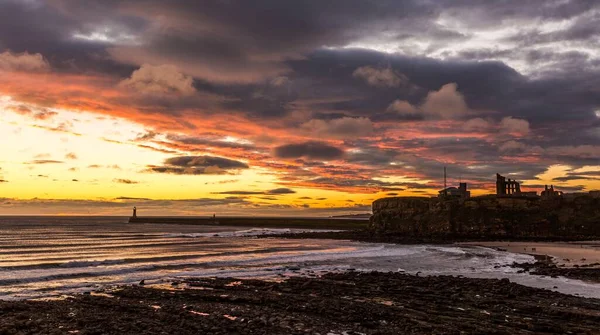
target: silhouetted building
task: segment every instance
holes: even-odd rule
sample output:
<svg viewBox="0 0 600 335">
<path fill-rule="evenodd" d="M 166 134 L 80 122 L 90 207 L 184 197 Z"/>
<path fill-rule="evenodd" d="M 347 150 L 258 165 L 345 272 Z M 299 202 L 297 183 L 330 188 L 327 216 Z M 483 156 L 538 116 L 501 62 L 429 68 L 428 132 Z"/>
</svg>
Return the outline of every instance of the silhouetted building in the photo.
<svg viewBox="0 0 600 335">
<path fill-rule="evenodd" d="M 503 196 L 520 195 L 521 193 L 520 184 L 516 181 L 497 174 L 496 189 L 496 194 L 499 196 Z"/>
<path fill-rule="evenodd" d="M 549 198 L 562 197 L 563 194 L 564 193 L 560 191 L 556 191 L 552 184 L 549 188 L 546 184 L 545 186 L 545 190 L 541 192 L 541 197 L 544 198 Z"/>
<path fill-rule="evenodd" d="M 137 210 L 135 206 L 133 209 L 133 213 L 132 217 L 135 218 L 137 218 Z"/>
<path fill-rule="evenodd" d="M 467 183 L 459 183 L 459 187 L 449 187 L 439 191 L 439 197 L 442 198 L 456 198 L 463 199 L 470 198 L 470 191 L 467 191 Z"/>
</svg>

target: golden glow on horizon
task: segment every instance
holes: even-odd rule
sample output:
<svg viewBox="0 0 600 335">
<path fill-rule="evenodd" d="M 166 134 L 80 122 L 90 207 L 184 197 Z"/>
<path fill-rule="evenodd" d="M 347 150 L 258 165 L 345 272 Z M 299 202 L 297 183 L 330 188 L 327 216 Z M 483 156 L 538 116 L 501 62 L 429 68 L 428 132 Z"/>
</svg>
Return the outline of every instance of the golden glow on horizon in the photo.
<svg viewBox="0 0 600 335">
<path fill-rule="evenodd" d="M 149 130 L 142 125 L 127 119 L 95 113 L 52 108 L 42 108 L 17 102 L 6 96 L 0 96 L 0 132 L 4 137 L 0 144 L 0 178 L 7 181 L 0 184 L 3 198 L 25 200 L 55 199 L 45 204 L 32 204 L 30 209 L 24 208 L 6 211 L 0 214 L 41 214 L 46 213 L 68 215 L 85 213 L 85 207 L 70 212 L 68 201 L 91 201 L 92 210 L 99 214 L 124 214 L 135 200 L 118 200 L 122 197 L 157 200 L 220 199 L 224 201 L 223 208 L 239 215 L 251 213 L 247 210 L 255 204 L 260 211 L 260 206 L 282 206 L 290 210 L 340 208 L 346 208 L 352 212 L 352 206 L 369 205 L 375 199 L 391 195 L 406 196 L 436 196 L 438 190 L 427 186 L 437 181 L 407 176 L 389 176 L 372 178 L 382 184 L 411 183 L 423 186 L 372 193 L 356 187 L 353 191 L 315 188 L 311 185 L 301 186 L 282 181 L 286 173 L 266 165 L 262 167 L 248 162 L 250 168 L 235 173 L 216 175 L 179 175 L 147 172 L 147 165 L 161 165 L 165 159 L 175 156 L 215 154 L 209 151 L 189 153 L 185 151 L 166 153 L 138 146 L 148 144 L 138 139 Z M 525 180 L 523 185 L 553 184 L 559 187 L 575 187 L 582 184 L 580 179 L 558 182 L 552 180 L 574 173 L 600 171 L 600 166 L 589 166 L 574 170 L 567 165 L 553 165 L 533 180 Z M 174 211 L 185 216 L 212 211 L 212 207 L 185 206 Z M 234 144 L 251 145 L 251 141 L 233 136 L 223 136 L 220 141 Z M 410 173 L 418 172 L 418 168 L 396 160 L 390 164 Z M 600 180 L 585 180 L 585 190 L 600 189 Z M 269 190 L 291 187 L 295 192 L 290 194 L 269 194 Z M 94 209 L 96 204 L 104 201 L 124 206 Z M 491 190 L 471 187 L 472 196 L 489 194 Z M 162 206 L 146 210 L 155 215 L 160 213 Z M 485 169 L 488 165 L 472 165 L 469 169 Z M 156 140 L 167 141 L 165 135 L 157 135 Z M 350 149 L 349 153 L 360 154 L 360 150 Z M 264 213 L 276 213 L 263 208 Z M 64 204 L 54 202 L 65 200 Z"/>
<path fill-rule="evenodd" d="M 0 98 L 0 133 L 9 135 L 11 140 L 0 141 L 0 150 L 3 154 L 0 163 L 0 176 L 8 181 L 2 185 L 2 197 L 18 199 L 113 200 L 120 197 L 159 199 L 175 199 L 224 198 L 244 195 L 218 193 L 233 191 L 264 191 L 284 187 L 277 181 L 277 175 L 259 167 L 243 170 L 238 174 L 212 175 L 179 175 L 150 173 L 145 170 L 147 165 L 153 164 L 158 165 L 173 155 L 138 147 L 135 138 L 146 131 L 144 127 L 128 120 L 91 113 L 70 111 L 59 109 L 44 109 L 54 115 L 46 119 L 34 119 L 29 114 L 41 111 L 32 106 L 27 106 L 31 113 L 14 111 L 22 105 L 5 96 Z M 375 198 L 373 194 L 350 194 L 338 191 L 293 187 L 297 193 L 273 196 L 265 195 L 252 195 L 248 198 L 251 202 L 289 205 L 301 208 L 307 205 L 313 208 L 337 207 L 363 203 L 369 204 Z M 246 144 L 251 142 L 233 137 L 226 137 L 222 141 Z M 69 211 L 57 214 L 70 215 Z"/>
</svg>

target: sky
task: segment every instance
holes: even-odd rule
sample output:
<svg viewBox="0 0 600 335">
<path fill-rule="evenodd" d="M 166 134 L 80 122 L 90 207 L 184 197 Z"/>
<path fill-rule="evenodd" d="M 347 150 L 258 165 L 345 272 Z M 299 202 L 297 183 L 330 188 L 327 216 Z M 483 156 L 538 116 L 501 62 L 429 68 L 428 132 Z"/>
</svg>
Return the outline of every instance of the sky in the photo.
<svg viewBox="0 0 600 335">
<path fill-rule="evenodd" d="M 128 215 L 136 205 L 139 215 L 293 215 L 319 216 L 369 212 L 372 200 L 388 196 L 434 196 L 443 186 L 443 167 L 447 165 L 449 185 L 467 182 L 473 195 L 493 194 L 496 172 L 522 182 L 522 190 L 539 191 L 548 183 L 565 192 L 583 192 L 600 189 L 600 2 L 582 0 L 482 1 L 470 0 L 314 0 L 296 1 L 262 0 L 163 1 L 153 0 L 0 0 L 0 215 Z"/>
</svg>

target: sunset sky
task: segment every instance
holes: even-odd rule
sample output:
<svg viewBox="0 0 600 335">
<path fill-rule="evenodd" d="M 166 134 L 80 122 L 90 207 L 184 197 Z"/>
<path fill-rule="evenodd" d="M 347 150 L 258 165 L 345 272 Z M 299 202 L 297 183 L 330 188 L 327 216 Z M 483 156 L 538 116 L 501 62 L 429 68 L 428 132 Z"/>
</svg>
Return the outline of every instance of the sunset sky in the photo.
<svg viewBox="0 0 600 335">
<path fill-rule="evenodd" d="M 466 180 L 474 196 L 494 192 L 495 172 L 522 181 L 524 190 L 541 190 L 546 183 L 566 192 L 585 192 L 600 188 L 600 5 L 599 1 L 353 0 L 254 0 L 173 1 L 143 0 L 0 0 L 0 214 L 57 214 L 128 215 L 135 205 L 141 215 L 325 215 L 368 212 L 373 199 L 397 195 L 433 196 L 443 186 L 443 167 L 447 165 L 450 185 Z"/>
</svg>

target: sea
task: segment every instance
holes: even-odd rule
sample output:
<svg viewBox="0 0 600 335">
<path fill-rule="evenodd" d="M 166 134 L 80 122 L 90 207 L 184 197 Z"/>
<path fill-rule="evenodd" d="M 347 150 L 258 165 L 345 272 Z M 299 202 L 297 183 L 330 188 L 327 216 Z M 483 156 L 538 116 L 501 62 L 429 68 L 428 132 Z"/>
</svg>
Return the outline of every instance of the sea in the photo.
<svg viewBox="0 0 600 335">
<path fill-rule="evenodd" d="M 259 238 L 260 235 L 306 231 L 297 229 L 275 229 L 239 227 L 159 224 L 130 224 L 125 217 L 0 217 L 0 300 L 13 300 L 58 297 L 108 288 L 120 285 L 132 285 L 144 280 L 145 284 L 160 284 L 191 277 L 226 277 L 282 280 L 291 276 L 318 276 L 328 272 L 351 271 L 367 271 L 402 272 L 421 276 L 444 275 L 484 278 L 506 278 L 523 285 L 548 289 L 578 296 L 600 298 L 600 285 L 561 277 L 556 278 L 520 273 L 509 265 L 515 262 L 532 262 L 532 256 L 473 246 L 439 245 L 401 245 L 320 239 L 288 239 L 273 237 Z"/>
</svg>

